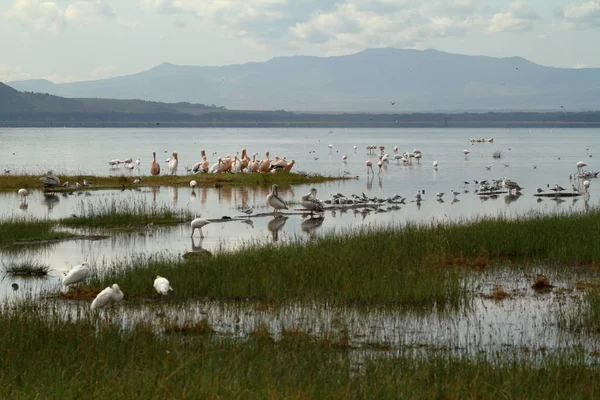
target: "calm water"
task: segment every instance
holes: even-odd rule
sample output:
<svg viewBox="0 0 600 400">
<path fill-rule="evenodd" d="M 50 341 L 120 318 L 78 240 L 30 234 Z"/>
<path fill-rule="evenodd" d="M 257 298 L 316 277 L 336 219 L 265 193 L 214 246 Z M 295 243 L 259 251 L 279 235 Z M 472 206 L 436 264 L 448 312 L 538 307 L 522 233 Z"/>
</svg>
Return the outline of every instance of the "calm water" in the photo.
<svg viewBox="0 0 600 400">
<path fill-rule="evenodd" d="M 235 248 L 249 242 L 282 242 L 297 238 L 313 238 L 319 235 L 370 225 L 392 224 L 399 225 L 408 221 L 457 220 L 484 215 L 520 215 L 532 211 L 550 212 L 580 210 L 598 203 L 598 192 L 593 179 L 588 202 L 578 196 L 561 202 L 534 197 L 535 188 L 558 184 L 566 188 L 580 184 L 578 179 L 570 180 L 568 175 L 576 173 L 577 161 L 588 162 L 586 169 L 596 171 L 595 151 L 600 149 L 598 129 L 376 129 L 156 129 L 56 129 L 0 129 L 0 171 L 9 169 L 11 174 L 27 173 L 43 175 L 50 169 L 58 173 L 99 175 L 120 174 L 132 177 L 148 175 L 152 151 L 156 151 L 165 172 L 165 160 L 173 150 L 178 152 L 180 161 L 179 173 L 200 160 L 200 150 L 205 149 L 211 164 L 220 156 L 234 155 L 243 148 L 264 158 L 264 152 L 296 160 L 295 171 L 357 177 L 353 180 L 316 185 L 320 199 L 329 198 L 331 193 L 354 193 L 387 197 L 397 193 L 407 198 L 406 204 L 399 207 L 384 206 L 378 211 L 359 213 L 352 211 L 328 211 L 321 221 L 306 220 L 299 215 L 290 215 L 284 220 L 276 220 L 271 217 L 252 218 L 252 225 L 239 222 L 215 223 L 204 228 L 205 238 L 190 239 L 190 227 L 186 224 L 165 228 L 153 228 L 133 233 L 111 233 L 109 239 L 97 241 L 67 241 L 38 250 L 0 253 L 3 264 L 25 258 L 38 260 L 54 268 L 50 281 L 55 285 L 61 275 L 75 265 L 85 260 L 99 268 L 125 255 L 160 251 L 170 254 L 182 254 L 202 248 L 212 251 Z M 265 202 L 268 188 L 209 188 L 133 187 L 123 190 L 77 192 L 70 194 L 47 195 L 40 190 L 30 191 L 27 208 L 21 207 L 17 193 L 0 191 L 0 219 L 16 215 L 56 218 L 76 214 L 88 204 L 109 204 L 113 202 L 129 202 L 170 205 L 177 208 L 189 209 L 205 218 L 244 217 L 237 209 L 253 206 L 256 212 L 268 212 Z M 376 166 L 377 156 L 366 152 L 366 145 L 385 145 L 385 152 L 393 156 L 393 147 L 398 146 L 400 153 L 420 149 L 423 155 L 420 163 L 398 164 L 393 160 L 378 174 L 367 176 L 364 162 L 369 158 Z M 465 185 L 464 181 L 491 179 L 507 177 L 516 181 L 524 188 L 522 196 L 500 195 L 496 198 L 481 197 L 474 193 L 476 184 Z M 109 169 L 108 160 L 128 158 L 141 159 L 141 170 Z M 281 189 L 280 195 L 288 202 L 297 202 L 312 186 L 300 185 Z M 0 296 L 10 291 L 11 278 L 0 282 Z M 495 139 L 493 143 L 469 143 L 470 137 Z M 413 201 L 417 190 L 424 190 L 423 200 L 419 205 Z M 445 192 L 443 203 L 436 200 L 436 192 Z M 491 157 L 495 151 L 502 151 L 501 160 Z M 437 171 L 431 166 L 434 159 L 439 163 Z M 462 152 L 465 148 L 471 152 L 466 158 Z M 347 162 L 342 162 L 342 155 L 347 155 Z M 456 197 L 451 194 L 453 190 L 460 192 Z M 35 286 L 40 283 L 22 283 Z"/>
<path fill-rule="evenodd" d="M 315 221 L 295 214 L 279 221 L 271 216 L 250 218 L 252 224 L 235 221 L 210 224 L 203 229 L 206 238 L 191 237 L 188 223 L 169 227 L 151 227 L 137 232 L 109 233 L 108 239 L 66 241 L 38 248 L 24 247 L 16 251 L 0 250 L 0 264 L 29 260 L 38 261 L 53 268 L 47 280 L 24 280 L 0 275 L 0 299 L 15 299 L 36 294 L 43 289 L 58 290 L 61 275 L 84 260 L 89 262 L 97 272 L 115 260 L 138 254 L 164 253 L 178 256 L 190 251 L 234 249 L 245 243 L 285 242 L 299 238 L 309 240 L 329 233 L 385 224 L 400 226 L 408 221 L 427 222 L 433 220 L 454 221 L 486 215 L 522 215 L 532 211 L 545 213 L 579 211 L 598 204 L 597 180 L 592 179 L 589 200 L 577 197 L 559 201 L 534 197 L 536 187 L 581 185 L 578 179 L 570 180 L 578 161 L 586 161 L 588 170 L 597 171 L 596 157 L 600 157 L 599 129 L 471 129 L 191 129 L 0 129 L 0 172 L 42 174 L 51 169 L 58 173 L 100 175 L 148 176 L 152 151 L 156 151 L 165 172 L 167 158 L 173 150 L 179 152 L 180 174 L 200 159 L 200 150 L 206 150 L 211 165 L 218 156 L 234 155 L 243 148 L 264 158 L 264 152 L 296 160 L 295 171 L 356 177 L 352 180 L 315 185 L 321 200 L 336 192 L 385 197 L 397 194 L 407 197 L 405 206 L 384 205 L 380 210 L 362 214 L 351 210 L 327 210 L 324 219 Z M 316 334 L 347 326 L 352 343 L 379 343 L 391 345 L 442 346 L 450 350 L 502 350 L 508 347 L 534 350 L 566 348 L 577 345 L 596 352 L 598 345 L 597 338 L 566 335 L 556 328 L 558 315 L 571 307 L 580 307 L 581 293 L 571 290 L 577 277 L 550 277 L 557 288 L 567 288 L 566 294 L 536 294 L 531 290 L 532 276 L 516 269 L 493 271 L 475 278 L 474 292 L 488 294 L 498 282 L 513 296 L 501 303 L 476 295 L 472 311 L 448 316 L 437 315 L 413 316 L 386 310 L 335 309 L 325 304 L 318 307 L 296 305 L 274 312 L 261 311 L 248 304 L 202 303 L 170 308 L 166 316 L 194 322 L 205 317 L 221 334 L 243 336 L 263 322 L 276 338 L 281 329 L 299 329 Z M 269 211 L 265 203 L 268 188 L 212 188 L 132 187 L 122 190 L 91 191 L 49 195 L 33 189 L 24 208 L 15 192 L 0 192 L 0 220 L 19 214 L 54 219 L 80 213 L 84 206 L 117 203 L 155 204 L 190 210 L 206 218 L 245 217 L 238 209 L 253 206 L 256 213 Z M 392 161 L 374 176 L 367 177 L 364 161 L 371 159 L 376 166 L 377 156 L 366 152 L 365 145 L 382 145 L 391 156 L 396 145 L 401 153 L 419 148 L 423 154 L 420 164 L 402 165 Z M 515 180 L 524 188 L 522 196 L 479 197 L 472 180 L 504 178 Z M 153 308 L 119 307 L 121 323 L 133 322 L 139 318 L 155 319 Z M 141 170 L 109 169 L 109 159 L 141 158 Z M 280 190 L 281 196 L 290 203 L 297 202 L 312 186 L 300 185 Z M 493 143 L 469 143 L 469 138 L 495 138 Z M 87 304 L 64 303 L 66 309 L 88 308 Z M 412 201 L 418 189 L 425 192 L 421 204 Z M 442 203 L 435 198 L 437 192 L 445 192 Z M 494 151 L 502 151 L 502 159 L 493 159 Z M 21 285 L 16 292 L 11 289 L 12 282 Z M 431 166 L 434 159 L 439 163 L 437 171 Z M 91 229 L 81 233 L 107 233 Z M 465 159 L 464 148 L 471 152 Z"/>
</svg>

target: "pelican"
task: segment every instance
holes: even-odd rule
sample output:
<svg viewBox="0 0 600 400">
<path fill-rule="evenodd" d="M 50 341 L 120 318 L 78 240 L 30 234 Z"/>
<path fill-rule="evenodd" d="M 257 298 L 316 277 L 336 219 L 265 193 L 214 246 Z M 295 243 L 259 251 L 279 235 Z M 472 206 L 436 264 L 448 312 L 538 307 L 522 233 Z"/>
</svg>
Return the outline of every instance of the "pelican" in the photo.
<svg viewBox="0 0 600 400">
<path fill-rule="evenodd" d="M 290 171 L 294 165 L 295 164 L 295 160 L 292 160 L 284 167 L 283 172 L 290 172 Z"/>
<path fill-rule="evenodd" d="M 216 173 L 221 172 L 221 170 L 222 158 L 218 158 L 216 163 L 211 166 L 208 171 L 210 173 Z"/>
<path fill-rule="evenodd" d="M 151 165 L 150 169 L 151 175 L 156 176 L 160 174 L 160 166 L 156 161 L 156 154 L 157 153 L 153 152 L 153 160 L 151 161 Z"/>
<path fill-rule="evenodd" d="M 169 175 L 175 175 L 177 174 L 178 162 L 178 153 L 173 151 L 172 156 L 172 157 L 168 163 L 168 171 Z"/>
<path fill-rule="evenodd" d="M 48 171 L 46 177 L 44 177 L 38 178 L 44 183 L 44 187 L 51 187 L 60 186 L 60 180 L 58 177 L 54 176 L 52 171 Z"/>
<path fill-rule="evenodd" d="M 323 212 L 324 210 L 323 206 L 320 200 L 316 199 L 317 188 L 312 188 L 308 194 L 301 197 L 301 203 L 304 207 L 310 211 L 311 217 L 314 212 Z"/>
<path fill-rule="evenodd" d="M 169 281 L 165 278 L 160 276 L 157 276 L 155 280 L 153 285 L 157 292 L 162 295 L 162 299 L 164 302 L 164 296 L 168 294 L 169 291 L 173 291 L 173 289 L 170 285 Z"/>
<path fill-rule="evenodd" d="M 278 194 L 278 185 L 273 183 L 271 191 L 268 195 L 266 199 L 268 205 L 274 209 L 274 214 L 276 215 L 278 211 L 278 210 L 283 209 L 289 209 L 288 208 L 283 200 Z"/>
<path fill-rule="evenodd" d="M 18 190 L 18 194 L 21 198 L 20 202 L 23 204 L 26 204 L 27 202 L 28 190 L 24 188 L 22 188 Z"/>
<path fill-rule="evenodd" d="M 256 160 L 256 154 L 253 154 L 252 162 L 251 160 L 249 163 L 248 168 L 248 172 L 253 173 L 253 172 L 257 172 L 260 162 Z"/>
<path fill-rule="evenodd" d="M 285 159 L 281 158 L 278 156 L 276 156 L 274 161 L 271 162 L 270 165 L 269 171 L 272 172 L 282 171 L 287 166 L 287 162 Z"/>
<path fill-rule="evenodd" d="M 266 157 L 265 159 L 261 161 L 258 167 L 258 172 L 269 172 L 270 164 L 269 153 L 268 151 L 265 153 Z"/>
<path fill-rule="evenodd" d="M 369 169 L 374 175 L 374 171 L 372 166 L 372 162 L 369 160 L 367 160 L 364 165 L 367 167 L 367 172 L 369 176 Z"/>
<path fill-rule="evenodd" d="M 198 183 L 194 180 L 191 180 L 189 184 L 192 189 L 196 188 L 197 184 Z"/>
<path fill-rule="evenodd" d="M 200 237 L 204 237 L 202 230 L 202 227 L 210 223 L 211 222 L 207 220 L 202 218 L 195 218 L 191 223 L 191 225 L 192 231 L 190 236 L 193 237 L 195 230 L 198 229 L 200 233 Z"/>
<path fill-rule="evenodd" d="M 84 282 L 90 275 L 91 273 L 88 262 L 83 262 L 82 264 L 78 265 L 73 268 L 63 277 L 62 282 L 63 287 L 68 288 L 69 285 L 73 285 L 77 283 Z"/>
<path fill-rule="evenodd" d="M 112 305 L 122 300 L 124 296 L 123 292 L 122 292 L 119 287 L 116 283 L 111 286 L 113 287 L 108 287 L 101 291 L 96 297 L 93 301 L 91 305 L 91 309 L 94 309 Z"/>
</svg>

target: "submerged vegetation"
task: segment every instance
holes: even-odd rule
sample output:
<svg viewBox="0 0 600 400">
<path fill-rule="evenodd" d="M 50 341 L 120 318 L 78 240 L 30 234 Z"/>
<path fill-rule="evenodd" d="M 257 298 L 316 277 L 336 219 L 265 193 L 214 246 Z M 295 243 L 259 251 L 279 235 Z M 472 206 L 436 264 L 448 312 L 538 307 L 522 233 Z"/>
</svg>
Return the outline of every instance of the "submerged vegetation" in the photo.
<svg viewBox="0 0 600 400">
<path fill-rule="evenodd" d="M 7 246 L 24 242 L 43 241 L 58 240 L 73 236 L 73 234 L 56 230 L 56 222 L 46 219 L 43 220 L 23 217 L 12 217 L 8 219 L 0 221 L 0 246 Z"/>
</svg>

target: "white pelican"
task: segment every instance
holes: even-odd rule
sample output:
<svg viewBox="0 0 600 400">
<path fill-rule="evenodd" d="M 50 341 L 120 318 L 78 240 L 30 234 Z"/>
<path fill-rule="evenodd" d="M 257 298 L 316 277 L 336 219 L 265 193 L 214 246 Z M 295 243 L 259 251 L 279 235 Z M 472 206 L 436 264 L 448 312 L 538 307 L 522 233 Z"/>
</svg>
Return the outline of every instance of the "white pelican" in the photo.
<svg viewBox="0 0 600 400">
<path fill-rule="evenodd" d="M 44 183 L 44 187 L 49 187 L 60 186 L 60 180 L 58 177 L 54 176 L 52 171 L 48 171 L 46 177 L 44 177 L 38 178 Z"/>
<path fill-rule="evenodd" d="M 260 162 L 256 160 L 256 154 L 254 154 L 253 157 L 252 161 L 249 162 L 248 168 L 248 172 L 253 173 L 253 172 L 257 172 Z"/>
<path fill-rule="evenodd" d="M 217 160 L 217 162 L 210 167 L 208 171 L 210 173 L 216 173 L 221 172 L 222 160 L 223 159 L 219 157 Z"/>
<path fill-rule="evenodd" d="M 169 175 L 175 175 L 177 174 L 178 164 L 178 153 L 173 151 L 172 156 L 172 157 L 168 163 L 168 171 Z"/>
<path fill-rule="evenodd" d="M 268 205 L 274 209 L 274 214 L 277 214 L 278 210 L 283 209 L 288 209 L 288 208 L 283 200 L 278 194 L 278 185 L 273 183 L 271 191 L 267 196 L 266 200 Z"/>
<path fill-rule="evenodd" d="M 285 159 L 281 158 L 278 156 L 276 156 L 274 161 L 271 162 L 269 171 L 270 170 L 272 172 L 276 172 L 284 170 L 284 169 L 287 165 L 287 161 Z"/>
<path fill-rule="evenodd" d="M 290 171 L 294 165 L 295 164 L 295 160 L 292 160 L 284 167 L 283 172 L 290 172 Z"/>
<path fill-rule="evenodd" d="M 77 283 L 84 282 L 90 275 L 91 273 L 88 262 L 83 262 L 83 263 L 74 267 L 62 278 L 62 284 L 66 289 L 69 285 L 73 285 Z"/>
<path fill-rule="evenodd" d="M 164 296 L 168 294 L 169 291 L 173 291 L 173 289 L 170 285 L 170 283 L 166 278 L 159 276 L 157 276 L 155 280 L 153 285 L 156 290 L 163 297 L 161 297 L 164 302 Z"/>
<path fill-rule="evenodd" d="M 93 301 L 91 305 L 91 309 L 94 309 L 112 305 L 122 300 L 124 296 L 123 292 L 122 292 L 119 287 L 116 283 L 111 286 L 113 287 L 108 287 L 101 291 L 96 297 Z"/>
<path fill-rule="evenodd" d="M 28 193 L 27 189 L 23 188 L 22 188 L 18 190 L 18 195 L 19 195 L 21 199 L 20 200 L 21 203 L 25 204 L 27 203 L 27 199 Z"/>
<path fill-rule="evenodd" d="M 302 206 L 309 210 L 312 217 L 313 212 L 323 212 L 324 210 L 323 206 L 320 200 L 316 199 L 317 188 L 311 188 L 310 193 L 301 197 L 301 202 Z"/>
<path fill-rule="evenodd" d="M 269 153 L 268 151 L 265 153 L 266 157 L 265 159 L 261 161 L 258 167 L 258 172 L 269 172 L 270 164 Z"/>
<path fill-rule="evenodd" d="M 189 184 L 191 185 L 189 186 L 193 189 L 196 188 L 197 184 L 196 180 L 191 180 Z"/>
<path fill-rule="evenodd" d="M 374 171 L 372 166 L 372 162 L 369 160 L 367 160 L 364 165 L 367 167 L 367 172 L 369 176 L 369 169 L 374 175 Z"/>
<path fill-rule="evenodd" d="M 191 223 L 191 227 L 192 229 L 191 233 L 191 237 L 193 237 L 195 230 L 198 229 L 200 233 L 200 237 L 204 237 L 202 230 L 202 227 L 210 223 L 211 222 L 207 220 L 202 218 L 195 218 Z"/>
<path fill-rule="evenodd" d="M 151 161 L 151 165 L 150 169 L 151 175 L 152 175 L 156 176 L 160 174 L 160 166 L 156 161 L 156 154 L 157 153 L 153 152 L 153 160 Z"/>
</svg>

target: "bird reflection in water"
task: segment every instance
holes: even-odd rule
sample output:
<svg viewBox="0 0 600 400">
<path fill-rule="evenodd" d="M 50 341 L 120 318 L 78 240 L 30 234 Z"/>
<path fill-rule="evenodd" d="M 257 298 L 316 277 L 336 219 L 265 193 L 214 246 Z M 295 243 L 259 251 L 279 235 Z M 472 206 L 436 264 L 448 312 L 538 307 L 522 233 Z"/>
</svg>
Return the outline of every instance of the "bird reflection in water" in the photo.
<svg viewBox="0 0 600 400">
<path fill-rule="evenodd" d="M 268 230 L 272 233 L 273 241 L 278 241 L 278 233 L 280 229 L 284 226 L 288 218 L 287 216 L 279 215 L 275 216 L 272 220 L 268 222 L 267 226 Z"/>
<path fill-rule="evenodd" d="M 206 250 L 202 245 L 204 238 L 197 238 L 191 237 L 191 251 L 192 253 L 196 253 L 198 255 L 211 255 L 210 251 Z"/>
<path fill-rule="evenodd" d="M 325 218 L 320 216 L 316 217 L 310 217 L 305 219 L 301 224 L 301 230 L 304 232 L 308 233 L 311 238 L 315 238 L 316 236 L 316 231 L 323 223 Z"/>
<path fill-rule="evenodd" d="M 19 209 L 24 210 L 22 211 L 26 211 L 28 208 L 28 203 L 26 202 L 21 202 L 19 205 Z"/>
<path fill-rule="evenodd" d="M 178 187 L 169 186 L 169 194 L 171 198 L 171 201 L 173 205 L 176 205 L 178 201 Z"/>
<path fill-rule="evenodd" d="M 49 194 L 45 193 L 42 202 L 42 204 L 46 206 L 47 207 L 49 212 L 54 208 L 54 206 L 60 202 L 60 199 L 58 195 L 54 194 Z"/>
<path fill-rule="evenodd" d="M 150 190 L 152 194 L 152 199 L 155 203 L 156 202 L 157 194 L 160 188 L 157 186 L 152 186 L 151 185 Z"/>
<path fill-rule="evenodd" d="M 194 189 L 192 189 L 190 195 L 190 200 L 195 200 L 197 196 L 197 195 Z"/>
<path fill-rule="evenodd" d="M 374 175 L 368 175 L 367 178 L 366 188 L 368 192 L 369 191 L 372 190 L 373 184 Z"/>
<path fill-rule="evenodd" d="M 516 194 L 509 194 L 505 196 L 504 195 L 504 200 L 505 204 L 509 204 L 518 200 L 521 196 L 520 192 Z"/>
</svg>

